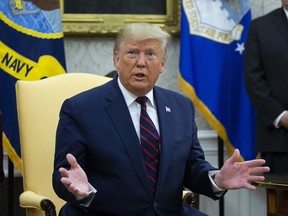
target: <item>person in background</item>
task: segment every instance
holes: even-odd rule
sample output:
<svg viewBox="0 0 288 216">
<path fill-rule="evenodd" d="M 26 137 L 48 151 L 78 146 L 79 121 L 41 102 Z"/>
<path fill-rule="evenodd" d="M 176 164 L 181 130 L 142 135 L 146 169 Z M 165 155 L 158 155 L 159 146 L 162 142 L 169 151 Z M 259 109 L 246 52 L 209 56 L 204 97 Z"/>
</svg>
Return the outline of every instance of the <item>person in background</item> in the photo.
<svg viewBox="0 0 288 216">
<path fill-rule="evenodd" d="M 288 0 L 282 0 L 282 7 L 252 21 L 250 27 L 244 53 L 244 72 L 246 88 L 249 96 L 256 111 L 257 116 L 256 123 L 256 135 L 255 144 L 256 150 L 260 152 L 262 158 L 266 160 L 266 164 L 271 168 L 270 173 L 288 173 L 288 108 L 288 17 Z"/>
<path fill-rule="evenodd" d="M 133 23 L 127 25 L 117 35 L 114 50 L 114 62 L 118 75 L 111 81 L 103 85 L 79 94 L 65 101 L 62 106 L 57 131 L 54 169 L 53 178 L 53 187 L 58 196 L 67 202 L 61 210 L 60 215 L 65 216 L 119 215 L 128 216 L 172 216 L 187 215 L 200 216 L 207 215 L 189 206 L 182 205 L 182 194 L 184 186 L 196 193 L 203 194 L 216 200 L 225 194 L 226 190 L 244 188 L 251 190 L 256 190 L 251 182 L 265 180 L 261 174 L 269 171 L 269 167 L 261 166 L 266 162 L 261 159 L 242 162 L 237 162 L 241 154 L 237 149 L 220 170 L 214 167 L 206 161 L 197 136 L 197 128 L 194 120 L 195 112 L 192 102 L 187 98 L 177 93 L 155 86 L 158 77 L 164 71 L 167 60 L 167 53 L 166 48 L 170 35 L 157 26 L 146 23 Z"/>
</svg>

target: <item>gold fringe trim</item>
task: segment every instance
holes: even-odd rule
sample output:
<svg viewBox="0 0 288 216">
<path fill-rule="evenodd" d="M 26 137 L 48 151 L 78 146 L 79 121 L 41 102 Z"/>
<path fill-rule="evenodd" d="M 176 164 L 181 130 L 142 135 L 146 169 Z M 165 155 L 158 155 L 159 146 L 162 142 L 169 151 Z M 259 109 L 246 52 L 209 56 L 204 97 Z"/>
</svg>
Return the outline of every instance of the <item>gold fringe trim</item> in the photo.
<svg viewBox="0 0 288 216">
<path fill-rule="evenodd" d="M 236 7 L 236 11 L 239 13 L 240 12 L 239 1 L 240 0 L 226 0 L 227 3 L 229 1 L 230 5 L 230 9 L 233 9 L 233 1 L 235 3 Z"/>
</svg>

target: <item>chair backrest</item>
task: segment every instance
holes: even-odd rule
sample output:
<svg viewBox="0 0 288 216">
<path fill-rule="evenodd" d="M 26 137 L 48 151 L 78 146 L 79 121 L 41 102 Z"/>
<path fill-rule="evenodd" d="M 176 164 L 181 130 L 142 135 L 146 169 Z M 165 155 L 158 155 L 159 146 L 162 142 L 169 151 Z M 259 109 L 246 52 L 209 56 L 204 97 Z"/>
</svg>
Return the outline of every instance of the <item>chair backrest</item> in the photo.
<svg viewBox="0 0 288 216">
<path fill-rule="evenodd" d="M 24 191 L 32 191 L 50 198 L 56 207 L 57 215 L 64 201 L 57 197 L 52 187 L 52 178 L 55 142 L 55 137 L 57 125 L 59 118 L 59 111 L 64 100 L 78 93 L 103 84 L 112 79 L 106 77 L 93 74 L 83 73 L 69 73 L 60 75 L 41 80 L 33 81 L 16 81 L 16 91 L 18 115 L 21 149 L 21 156 L 23 164 L 23 177 Z M 27 210 L 27 215 L 33 215 Z M 35 215 L 42 215 L 42 213 L 38 213 Z M 32 212 L 36 211 L 31 209 Z"/>
</svg>

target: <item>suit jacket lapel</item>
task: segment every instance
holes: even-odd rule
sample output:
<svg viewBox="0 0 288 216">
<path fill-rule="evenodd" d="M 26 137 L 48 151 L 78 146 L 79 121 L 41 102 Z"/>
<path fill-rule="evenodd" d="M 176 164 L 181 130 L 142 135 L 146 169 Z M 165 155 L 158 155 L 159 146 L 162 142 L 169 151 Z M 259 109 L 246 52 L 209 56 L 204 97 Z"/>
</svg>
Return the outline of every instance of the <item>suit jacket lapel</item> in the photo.
<svg viewBox="0 0 288 216">
<path fill-rule="evenodd" d="M 287 17 L 285 13 L 283 8 L 279 8 L 277 12 L 273 18 L 273 20 L 275 24 L 281 33 L 284 38 L 288 41 L 288 22 Z"/>
<path fill-rule="evenodd" d="M 157 86 L 154 90 L 155 100 L 157 104 L 158 121 L 159 121 L 160 134 L 161 144 L 160 163 L 158 175 L 158 180 L 157 184 L 156 193 L 155 195 L 157 196 L 157 191 L 161 191 L 161 187 L 162 187 L 164 183 L 166 178 L 169 165 L 171 161 L 171 157 L 170 157 L 173 150 L 173 143 L 174 137 L 173 132 L 174 134 L 172 121 L 173 109 L 171 105 L 164 95 L 161 94 L 161 89 L 160 92 Z"/>
<path fill-rule="evenodd" d="M 143 162 L 142 155 L 140 148 L 140 143 L 131 118 L 130 114 L 124 99 L 117 82 L 117 79 L 113 79 L 113 88 L 107 97 L 108 103 L 106 106 L 107 111 L 111 118 L 111 121 L 114 123 L 115 127 L 119 134 L 127 150 L 128 155 L 143 186 L 151 198 L 152 200 L 153 196 L 151 191 L 151 187 L 148 180 L 146 170 Z"/>
</svg>

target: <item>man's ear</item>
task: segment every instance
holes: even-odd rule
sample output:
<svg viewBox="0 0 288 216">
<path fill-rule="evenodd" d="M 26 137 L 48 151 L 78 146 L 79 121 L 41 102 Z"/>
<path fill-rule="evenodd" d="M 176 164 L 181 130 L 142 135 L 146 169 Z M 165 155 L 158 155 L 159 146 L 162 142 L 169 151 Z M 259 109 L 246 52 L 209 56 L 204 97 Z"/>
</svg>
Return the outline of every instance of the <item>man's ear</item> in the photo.
<svg viewBox="0 0 288 216">
<path fill-rule="evenodd" d="M 162 62 L 162 64 L 161 68 L 160 73 L 164 72 L 166 67 L 166 62 L 165 58 Z"/>
<path fill-rule="evenodd" d="M 119 68 L 119 55 L 117 51 L 114 51 L 113 56 L 114 64 L 117 69 Z"/>
</svg>

